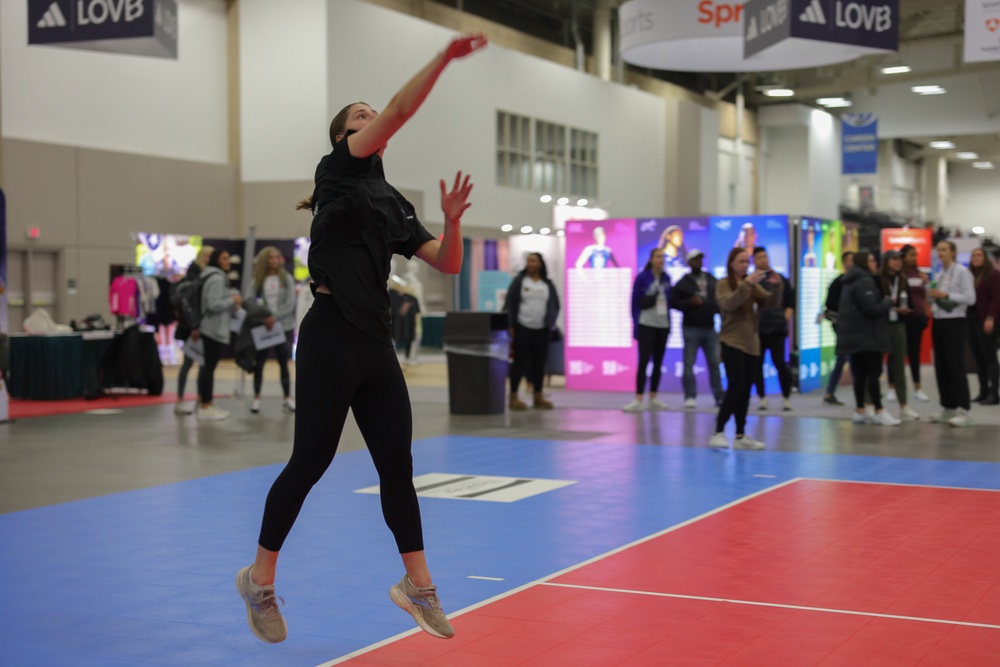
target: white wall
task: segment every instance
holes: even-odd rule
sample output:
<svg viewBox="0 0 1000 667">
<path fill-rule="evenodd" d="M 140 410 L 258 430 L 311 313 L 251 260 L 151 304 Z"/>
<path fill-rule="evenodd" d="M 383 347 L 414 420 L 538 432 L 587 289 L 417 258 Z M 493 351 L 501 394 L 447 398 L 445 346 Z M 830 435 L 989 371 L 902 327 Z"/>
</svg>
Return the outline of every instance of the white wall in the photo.
<svg viewBox="0 0 1000 667">
<path fill-rule="evenodd" d="M 793 215 L 814 215 L 809 209 L 809 131 L 805 126 L 788 126 L 784 127 L 769 127 L 763 131 L 764 138 L 760 187 L 760 209 L 761 214 L 778 213 L 785 213 Z"/>
<path fill-rule="evenodd" d="M 827 112 L 813 109 L 810 115 L 809 124 L 809 168 L 808 172 L 809 188 L 809 207 L 806 214 L 828 219 L 838 218 L 841 189 L 842 155 L 841 140 L 841 124 L 839 120 Z"/>
<path fill-rule="evenodd" d="M 735 140 L 720 137 L 717 142 L 718 146 L 718 174 L 717 185 L 718 189 L 717 210 L 711 212 L 721 215 L 744 215 L 756 213 L 753 208 L 754 174 L 754 165 L 757 159 L 757 146 L 743 144 L 742 160 L 737 172 L 736 165 L 736 144 Z"/>
<path fill-rule="evenodd" d="M 27 46 L 27 1 L 5 0 L 0 4 L 0 75 L 4 137 L 72 146 L 222 164 L 228 162 L 226 62 L 227 34 L 224 0 L 178 0 L 179 35 L 178 60 L 95 52 L 49 46 Z"/>
<path fill-rule="evenodd" d="M 958 227 L 967 232 L 976 226 L 983 226 L 988 234 L 1000 239 L 1000 169 L 988 170 L 978 170 L 966 164 L 949 164 L 949 201 L 945 211 L 944 224 L 949 227 Z"/>
<path fill-rule="evenodd" d="M 615 216 L 654 216 L 663 212 L 665 105 L 660 97 L 607 82 L 550 62 L 492 45 L 483 52 L 449 66 L 419 112 L 393 140 L 386 153 L 387 178 L 397 187 L 424 192 L 426 222 L 440 222 L 438 178 L 450 179 L 460 169 L 472 175 L 475 185 L 472 205 L 464 224 L 497 227 L 504 224 L 543 226 L 551 222 L 551 208 L 537 201 L 541 193 L 496 186 L 496 111 L 501 110 L 599 133 L 599 194 L 597 203 Z M 243 175 L 246 180 L 312 180 L 317 160 L 329 150 L 328 125 L 333 115 L 347 103 L 363 100 L 380 110 L 403 84 L 447 44 L 454 33 L 438 25 L 356 0 L 327 0 L 327 99 L 321 104 L 311 89 L 293 90 L 273 72 L 258 74 L 248 61 L 243 65 L 255 81 L 244 80 Z M 303 27 L 305 20 L 269 18 L 274 11 L 266 0 L 251 0 L 241 3 L 241 25 L 267 27 L 243 30 L 241 50 L 271 52 L 305 66 L 306 56 L 288 54 L 288 48 L 302 41 L 305 53 L 316 52 L 317 35 Z M 308 81 L 290 87 L 296 89 L 309 85 L 324 87 L 309 69 Z M 265 102 L 271 107 L 263 111 L 248 108 Z M 311 6 L 314 0 L 295 0 Z"/>
<path fill-rule="evenodd" d="M 328 106 L 327 0 L 240 0 L 239 9 L 240 35 L 240 79 L 242 180 L 246 182 L 269 181 L 312 180 L 316 163 L 321 155 L 329 150 L 328 127 L 331 117 Z M 333 68 L 346 67 L 365 56 L 356 52 L 348 61 L 333 61 Z M 344 30 L 342 26 L 333 33 L 338 36 Z"/>
</svg>

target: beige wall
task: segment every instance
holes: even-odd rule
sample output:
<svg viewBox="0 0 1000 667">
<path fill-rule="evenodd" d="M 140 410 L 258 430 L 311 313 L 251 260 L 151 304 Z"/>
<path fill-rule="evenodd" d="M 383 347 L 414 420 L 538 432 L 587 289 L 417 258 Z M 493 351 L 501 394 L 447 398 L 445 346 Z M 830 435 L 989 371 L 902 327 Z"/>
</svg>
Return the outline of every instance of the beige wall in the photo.
<svg viewBox="0 0 1000 667">
<path fill-rule="evenodd" d="M 139 231 L 226 236 L 240 236 L 236 213 L 236 173 L 233 167 L 9 139 L 2 139 L 2 157 L 7 209 L 8 240 L 12 251 L 33 248 L 60 252 L 56 316 L 61 323 L 97 312 L 110 317 L 107 300 L 109 264 L 134 262 L 135 257 L 130 234 Z M 27 229 L 40 227 L 40 237 L 36 242 L 27 240 Z M 77 282 L 76 294 L 70 294 L 67 289 L 69 279 Z"/>
</svg>

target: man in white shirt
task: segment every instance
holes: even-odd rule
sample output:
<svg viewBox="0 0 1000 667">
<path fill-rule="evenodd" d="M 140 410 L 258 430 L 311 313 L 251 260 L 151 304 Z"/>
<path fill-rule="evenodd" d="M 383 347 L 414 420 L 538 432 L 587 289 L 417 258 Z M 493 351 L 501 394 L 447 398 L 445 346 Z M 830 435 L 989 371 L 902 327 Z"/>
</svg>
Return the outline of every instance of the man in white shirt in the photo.
<svg viewBox="0 0 1000 667">
<path fill-rule="evenodd" d="M 935 372 L 940 395 L 941 413 L 931 418 L 936 422 L 945 422 L 955 427 L 966 427 L 974 424 L 968 413 L 971 405 L 969 387 L 965 361 L 967 340 L 966 323 L 967 308 L 976 304 L 976 295 L 973 277 L 968 269 L 956 261 L 956 244 L 947 240 L 942 240 L 937 245 L 936 250 L 943 269 L 927 293 L 932 302 L 933 321 L 932 336 Z"/>
</svg>

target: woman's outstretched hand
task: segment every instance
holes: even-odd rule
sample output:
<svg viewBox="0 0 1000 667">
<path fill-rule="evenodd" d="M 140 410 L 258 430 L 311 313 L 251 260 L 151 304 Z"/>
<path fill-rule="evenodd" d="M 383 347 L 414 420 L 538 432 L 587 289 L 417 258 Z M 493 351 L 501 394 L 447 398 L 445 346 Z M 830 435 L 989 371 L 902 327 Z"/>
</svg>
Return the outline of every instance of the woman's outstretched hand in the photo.
<svg viewBox="0 0 1000 667">
<path fill-rule="evenodd" d="M 462 35 L 453 39 L 447 47 L 444 54 L 446 62 L 464 57 L 487 46 L 488 41 L 486 37 L 482 32 L 469 35 Z"/>
<path fill-rule="evenodd" d="M 473 187 L 470 181 L 470 176 L 466 175 L 463 181 L 461 170 L 456 176 L 452 190 L 448 193 L 444 179 L 440 179 L 441 197 L 441 207 L 447 221 L 458 222 L 463 214 L 471 205 L 468 199 Z"/>
</svg>

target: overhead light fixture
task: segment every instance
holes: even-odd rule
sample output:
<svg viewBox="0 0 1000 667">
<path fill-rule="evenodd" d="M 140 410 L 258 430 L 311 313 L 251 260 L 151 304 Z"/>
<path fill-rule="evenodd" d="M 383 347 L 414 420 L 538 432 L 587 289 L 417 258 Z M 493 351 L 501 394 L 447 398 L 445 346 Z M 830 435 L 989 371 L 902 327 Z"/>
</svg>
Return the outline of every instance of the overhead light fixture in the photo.
<svg viewBox="0 0 1000 667">
<path fill-rule="evenodd" d="M 509 224 L 506 224 L 501 227 L 501 231 L 504 232 L 511 232 L 513 229 L 513 225 Z"/>
<path fill-rule="evenodd" d="M 524 226 L 519 230 L 524 234 L 528 234 L 532 233 L 533 229 L 531 226 Z"/>
<path fill-rule="evenodd" d="M 551 195 L 545 194 L 547 195 L 542 195 L 540 198 L 541 203 L 547 203 L 551 202 L 553 198 L 552 197 Z"/>
<path fill-rule="evenodd" d="M 564 237 L 565 235 L 565 230 L 558 230 L 555 234 L 559 237 Z"/>
<path fill-rule="evenodd" d="M 975 160 L 979 158 L 979 154 L 974 152 L 959 152 L 955 154 L 958 159 L 967 160 Z"/>
<path fill-rule="evenodd" d="M 548 228 L 541 228 L 538 232 L 542 235 L 547 235 L 551 233 L 551 230 Z"/>
<path fill-rule="evenodd" d="M 985 234 L 985 228 L 981 226 L 975 226 L 977 227 L 973 227 L 972 232 L 977 235 L 981 235 Z"/>
<path fill-rule="evenodd" d="M 816 100 L 818 105 L 828 108 L 843 108 L 852 106 L 852 102 L 846 98 L 840 97 L 833 97 L 829 98 L 820 98 Z"/>
<path fill-rule="evenodd" d="M 890 66 L 881 68 L 881 73 L 887 75 L 899 74 L 908 73 L 912 71 L 911 67 L 904 65 L 898 66 Z"/>
<path fill-rule="evenodd" d="M 948 150 L 953 149 L 957 146 L 953 142 L 949 141 L 934 141 L 929 143 L 929 147 L 935 149 L 944 150 Z"/>
<path fill-rule="evenodd" d="M 569 199 L 566 197 L 562 197 L 557 200 L 557 204 L 561 206 L 565 206 L 569 203 Z"/>
<path fill-rule="evenodd" d="M 973 163 L 973 167 L 977 169 L 990 170 L 995 169 L 996 165 L 992 162 L 988 161 L 984 161 L 980 162 Z"/>
<path fill-rule="evenodd" d="M 911 91 L 920 95 L 939 95 L 947 93 L 946 89 L 938 85 L 923 85 L 921 86 L 915 86 L 911 87 Z"/>
<path fill-rule="evenodd" d="M 584 198 L 582 198 L 577 201 L 577 206 L 587 206 L 588 202 L 588 200 Z"/>
<path fill-rule="evenodd" d="M 794 90 L 787 88 L 771 88 L 763 91 L 765 96 L 772 97 L 785 98 L 790 97 L 794 97 L 795 93 Z"/>
</svg>

